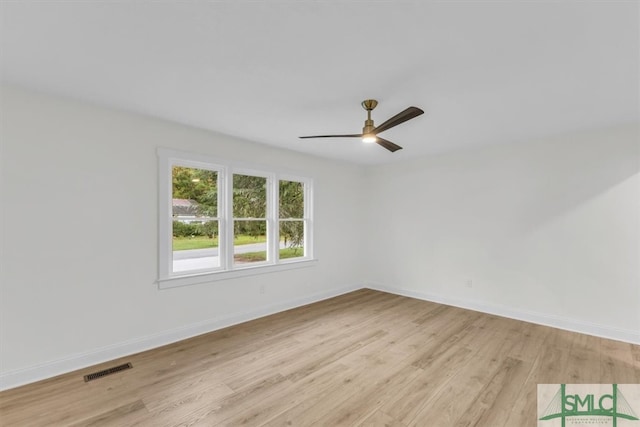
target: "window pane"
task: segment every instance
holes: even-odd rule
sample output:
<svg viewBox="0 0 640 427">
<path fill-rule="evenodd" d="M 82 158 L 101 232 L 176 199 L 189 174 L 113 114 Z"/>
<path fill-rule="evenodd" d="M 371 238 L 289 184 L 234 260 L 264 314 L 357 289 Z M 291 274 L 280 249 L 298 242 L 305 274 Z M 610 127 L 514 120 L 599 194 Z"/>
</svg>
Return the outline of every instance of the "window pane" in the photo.
<svg viewBox="0 0 640 427">
<path fill-rule="evenodd" d="M 219 228 L 218 220 L 213 220 L 198 222 L 186 222 L 174 220 L 173 225 L 172 247 L 173 253 L 173 272 L 180 272 L 193 270 L 210 269 L 220 267 L 220 261 L 218 248 Z"/>
<path fill-rule="evenodd" d="M 262 177 L 233 174 L 233 216 L 236 218 L 266 218 L 266 185 L 267 179 Z"/>
<path fill-rule="evenodd" d="M 280 250 L 279 255 L 280 259 L 304 257 L 304 221 L 280 221 Z"/>
<path fill-rule="evenodd" d="M 218 173 L 214 171 L 185 167 L 174 166 L 172 170 L 172 191 L 173 205 L 172 214 L 175 219 L 180 221 L 185 220 L 190 220 L 200 217 L 217 217 L 218 179 Z"/>
<path fill-rule="evenodd" d="M 267 222 L 263 220 L 245 220 L 241 221 L 234 221 L 234 264 L 243 264 L 266 261 L 267 257 Z"/>
<path fill-rule="evenodd" d="M 304 218 L 304 184 L 300 182 L 286 181 L 281 180 L 279 183 L 279 218 Z"/>
</svg>

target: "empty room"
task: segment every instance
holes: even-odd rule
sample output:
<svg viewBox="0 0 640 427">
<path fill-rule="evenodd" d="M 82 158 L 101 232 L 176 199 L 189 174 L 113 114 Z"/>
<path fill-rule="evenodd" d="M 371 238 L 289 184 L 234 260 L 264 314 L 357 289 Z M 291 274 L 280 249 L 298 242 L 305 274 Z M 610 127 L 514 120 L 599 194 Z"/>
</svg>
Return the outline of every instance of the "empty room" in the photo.
<svg viewBox="0 0 640 427">
<path fill-rule="evenodd" d="M 640 1 L 113 1 L 0 1 L 0 426 L 197 426 L 640 427 Z"/>
</svg>

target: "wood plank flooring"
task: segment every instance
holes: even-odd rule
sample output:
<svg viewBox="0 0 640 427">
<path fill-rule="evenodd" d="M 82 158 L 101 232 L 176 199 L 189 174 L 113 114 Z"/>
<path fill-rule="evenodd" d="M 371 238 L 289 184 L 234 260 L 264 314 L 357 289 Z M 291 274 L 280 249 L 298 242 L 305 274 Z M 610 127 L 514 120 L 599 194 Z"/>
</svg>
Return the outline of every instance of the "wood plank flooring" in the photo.
<svg viewBox="0 0 640 427">
<path fill-rule="evenodd" d="M 579 334 L 371 290 L 362 290 L 277 314 L 114 361 L 0 393 L 0 426 L 401 426 L 457 426 L 536 426 L 536 392 L 538 383 L 640 383 L 640 346 Z M 134 368 L 86 383 L 82 375 L 127 362 L 132 362 Z"/>
</svg>

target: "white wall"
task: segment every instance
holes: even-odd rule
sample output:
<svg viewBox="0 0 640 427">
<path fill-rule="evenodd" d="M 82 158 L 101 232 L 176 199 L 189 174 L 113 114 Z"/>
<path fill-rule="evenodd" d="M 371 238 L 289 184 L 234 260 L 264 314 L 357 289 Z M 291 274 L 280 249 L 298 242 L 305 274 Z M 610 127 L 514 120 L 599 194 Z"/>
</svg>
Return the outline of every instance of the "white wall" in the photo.
<svg viewBox="0 0 640 427">
<path fill-rule="evenodd" d="M 274 148 L 155 119 L 115 111 L 12 87 L 2 87 L 0 154 L 0 389 L 31 381 L 356 288 L 365 283 L 391 291 L 640 343 L 640 220 L 639 127 L 626 126 L 510 145 L 447 153 L 395 164 L 364 168 Z M 157 150 L 159 146 L 304 171 L 315 179 L 317 266 L 308 268 L 160 291 L 157 287 Z M 259 294 L 260 284 L 266 284 L 266 294 Z"/>
<path fill-rule="evenodd" d="M 2 185 L 0 198 L 2 207 L 0 295 L 0 386 L 7 387 L 79 367 L 232 323 L 359 287 L 362 269 L 357 250 L 362 204 L 352 195 L 361 194 L 363 168 L 339 163 L 158 120 L 5 86 L 2 90 Z M 315 254 L 319 261 L 314 267 L 160 291 L 155 283 L 158 270 L 157 146 L 296 170 L 315 179 Z M 260 284 L 266 284 L 266 294 L 259 294 Z"/>
<path fill-rule="evenodd" d="M 637 124 L 503 146 L 496 146 L 437 155 L 401 163 L 369 168 L 367 178 L 370 190 L 369 229 L 378 231 L 370 234 L 368 274 L 367 280 L 373 287 L 586 332 L 640 342 L 640 218 L 639 133 Z"/>
</svg>

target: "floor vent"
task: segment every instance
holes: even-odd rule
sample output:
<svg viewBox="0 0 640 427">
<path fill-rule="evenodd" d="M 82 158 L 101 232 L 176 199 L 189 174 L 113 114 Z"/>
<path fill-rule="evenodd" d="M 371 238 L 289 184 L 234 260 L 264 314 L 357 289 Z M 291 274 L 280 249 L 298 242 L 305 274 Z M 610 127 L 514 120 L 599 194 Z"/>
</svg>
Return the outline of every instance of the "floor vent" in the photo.
<svg viewBox="0 0 640 427">
<path fill-rule="evenodd" d="M 111 374 L 125 370 L 130 369 L 133 367 L 131 363 L 127 363 L 125 364 L 113 367 L 84 376 L 85 382 L 91 381 Z"/>
</svg>

